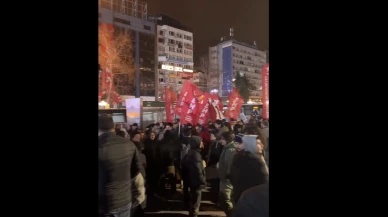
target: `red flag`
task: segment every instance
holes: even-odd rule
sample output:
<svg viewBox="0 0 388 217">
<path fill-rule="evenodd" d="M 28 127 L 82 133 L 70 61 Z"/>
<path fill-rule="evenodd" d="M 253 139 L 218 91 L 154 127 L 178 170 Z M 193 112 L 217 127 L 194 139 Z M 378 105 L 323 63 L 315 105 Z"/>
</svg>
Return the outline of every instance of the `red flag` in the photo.
<svg viewBox="0 0 388 217">
<path fill-rule="evenodd" d="M 173 122 L 174 118 L 174 111 L 173 102 L 176 100 L 177 96 L 175 92 L 167 88 L 165 88 L 165 100 L 166 112 L 166 116 L 167 122 Z"/>
<path fill-rule="evenodd" d="M 191 87 L 190 82 L 186 81 L 185 81 L 179 95 L 175 109 L 175 113 L 180 116 L 181 116 L 182 112 L 182 109 L 186 101 L 187 101 L 186 98 L 189 92 Z"/>
<path fill-rule="evenodd" d="M 199 97 L 198 104 L 198 114 L 197 122 L 202 125 L 205 126 L 210 117 L 210 102 L 209 104 L 210 95 L 209 93 L 205 93 L 203 96 Z"/>
<path fill-rule="evenodd" d="M 198 101 L 197 97 L 203 95 L 201 91 L 200 91 L 198 87 L 189 81 L 185 81 L 178 99 L 175 111 L 180 117 L 181 115 L 181 121 L 183 124 L 190 123 L 194 125 L 196 124 L 196 118 L 198 107 Z"/>
<path fill-rule="evenodd" d="M 209 98 L 210 108 L 210 117 L 212 121 L 221 120 L 219 119 L 224 119 L 224 116 L 222 112 L 223 110 L 223 104 L 221 99 L 218 94 L 210 94 Z"/>
<path fill-rule="evenodd" d="M 269 64 L 267 63 L 262 69 L 262 94 L 263 112 L 263 119 L 268 119 L 269 117 Z"/>
<path fill-rule="evenodd" d="M 237 120 L 239 116 L 242 105 L 244 101 L 240 95 L 238 93 L 236 89 L 233 89 L 232 93 L 228 99 L 229 99 L 228 107 L 226 112 L 224 116 L 230 119 L 232 118 Z"/>
</svg>

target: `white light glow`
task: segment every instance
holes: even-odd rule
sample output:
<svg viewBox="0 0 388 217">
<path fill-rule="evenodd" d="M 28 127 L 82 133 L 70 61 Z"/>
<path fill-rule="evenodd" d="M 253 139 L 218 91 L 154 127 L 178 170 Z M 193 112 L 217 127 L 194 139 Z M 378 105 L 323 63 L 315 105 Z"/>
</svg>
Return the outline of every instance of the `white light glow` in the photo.
<svg viewBox="0 0 388 217">
<path fill-rule="evenodd" d="M 101 101 L 101 103 L 100 101 L 98 105 L 102 107 L 104 107 L 108 104 L 104 101 Z"/>
<path fill-rule="evenodd" d="M 166 70 L 177 71 L 181 71 L 184 69 L 181 67 L 176 67 L 168 65 L 162 65 L 162 69 Z"/>
<path fill-rule="evenodd" d="M 193 72 L 193 70 L 189 69 L 183 69 L 184 72 Z"/>
</svg>

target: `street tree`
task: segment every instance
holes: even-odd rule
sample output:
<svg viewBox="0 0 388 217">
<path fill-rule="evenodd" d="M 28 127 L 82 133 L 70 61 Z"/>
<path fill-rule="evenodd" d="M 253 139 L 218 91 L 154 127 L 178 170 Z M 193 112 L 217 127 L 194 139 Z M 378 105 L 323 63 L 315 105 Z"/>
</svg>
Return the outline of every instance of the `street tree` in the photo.
<svg viewBox="0 0 388 217">
<path fill-rule="evenodd" d="M 245 104 L 249 99 L 250 94 L 251 96 L 251 90 L 253 87 L 253 85 L 247 77 L 238 73 L 237 73 L 235 78 L 234 85 L 240 95 L 244 100 Z"/>
</svg>

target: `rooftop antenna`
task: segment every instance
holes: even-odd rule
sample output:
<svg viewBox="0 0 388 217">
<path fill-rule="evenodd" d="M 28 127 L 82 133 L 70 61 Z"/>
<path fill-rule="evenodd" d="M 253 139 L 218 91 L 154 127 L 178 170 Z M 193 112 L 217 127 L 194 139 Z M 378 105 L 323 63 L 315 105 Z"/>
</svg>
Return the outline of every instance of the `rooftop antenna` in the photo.
<svg viewBox="0 0 388 217">
<path fill-rule="evenodd" d="M 230 36 L 232 39 L 234 34 L 233 33 L 233 28 L 230 28 Z"/>
<path fill-rule="evenodd" d="M 256 41 L 253 42 L 254 46 L 258 45 L 256 43 Z"/>
</svg>

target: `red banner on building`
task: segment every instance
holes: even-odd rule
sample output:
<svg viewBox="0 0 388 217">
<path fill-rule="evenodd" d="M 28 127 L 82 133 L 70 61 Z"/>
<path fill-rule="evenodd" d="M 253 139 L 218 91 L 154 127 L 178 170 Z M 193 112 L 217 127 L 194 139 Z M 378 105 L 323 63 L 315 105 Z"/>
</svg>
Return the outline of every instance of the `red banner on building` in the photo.
<svg viewBox="0 0 388 217">
<path fill-rule="evenodd" d="M 243 98 L 241 97 L 235 88 L 234 87 L 232 93 L 228 98 L 229 101 L 227 110 L 224 116 L 230 119 L 232 118 L 237 120 L 239 118 L 242 105 L 244 102 Z"/>
<path fill-rule="evenodd" d="M 262 94 L 263 112 L 263 119 L 269 119 L 269 64 L 267 63 L 262 69 Z"/>
<path fill-rule="evenodd" d="M 167 88 L 165 88 L 165 100 L 166 112 L 166 116 L 167 122 L 173 122 L 174 118 L 174 110 L 173 103 L 176 101 L 177 97 L 176 93 L 173 91 Z"/>
</svg>

